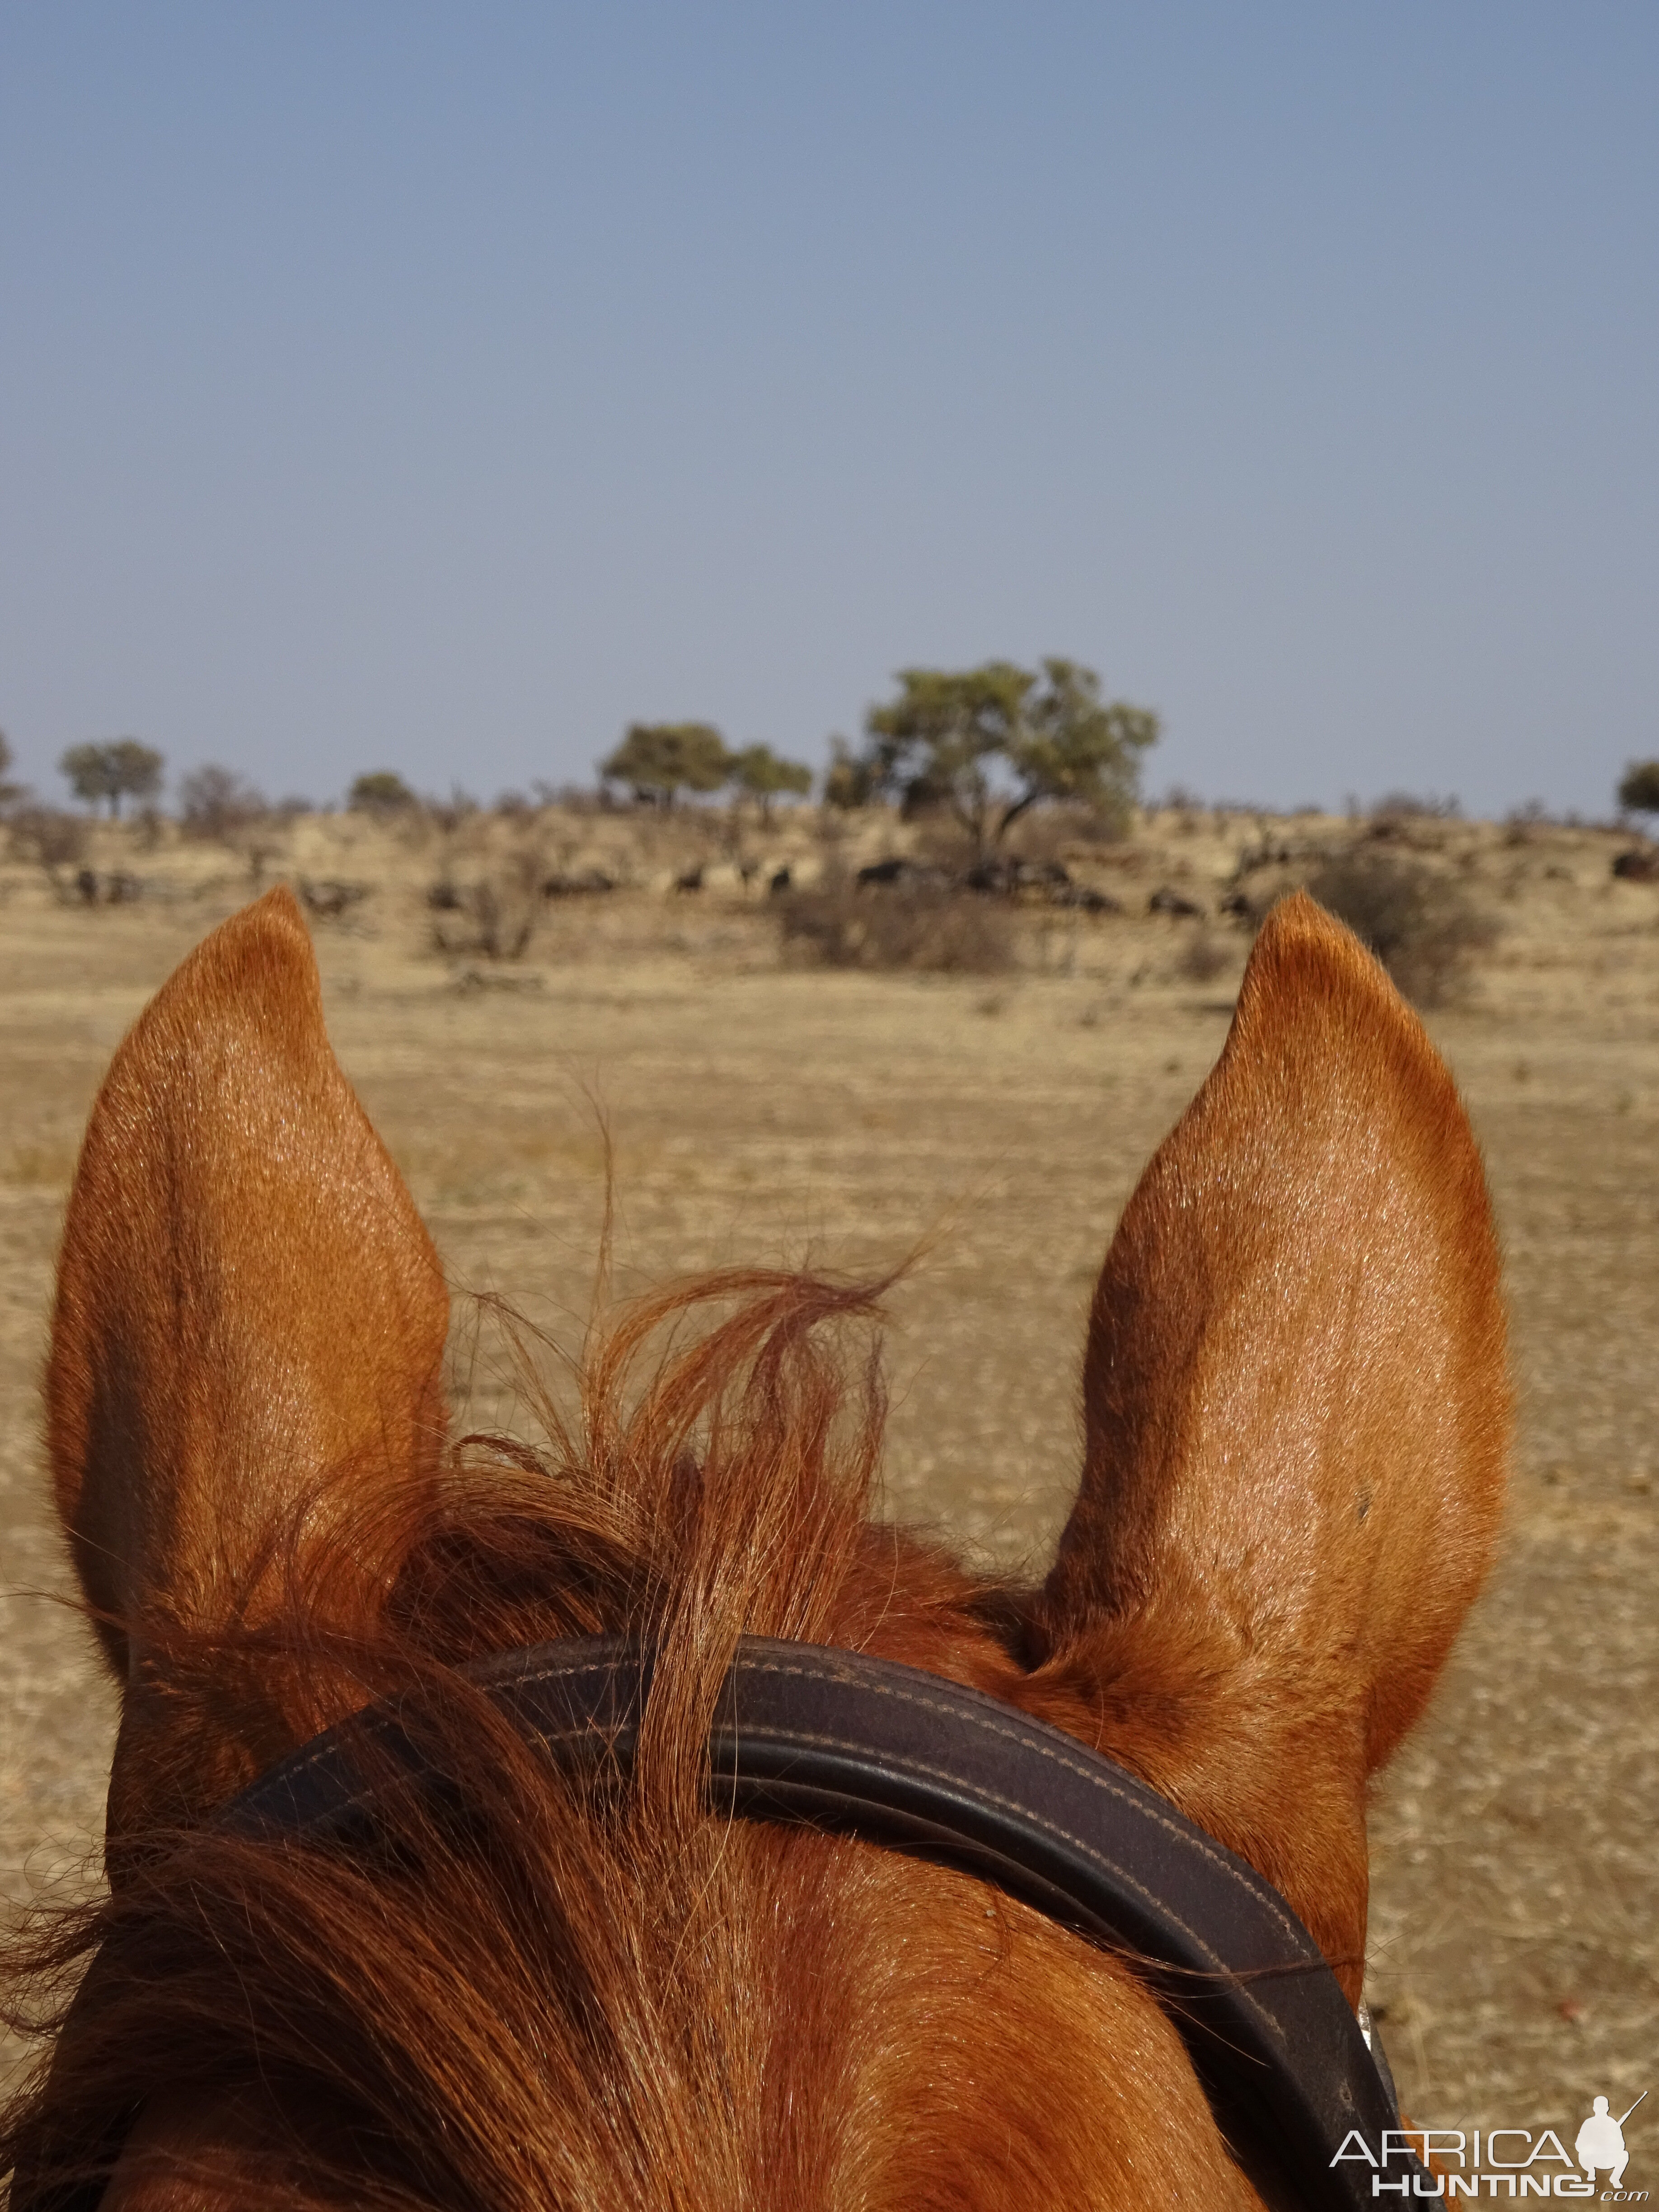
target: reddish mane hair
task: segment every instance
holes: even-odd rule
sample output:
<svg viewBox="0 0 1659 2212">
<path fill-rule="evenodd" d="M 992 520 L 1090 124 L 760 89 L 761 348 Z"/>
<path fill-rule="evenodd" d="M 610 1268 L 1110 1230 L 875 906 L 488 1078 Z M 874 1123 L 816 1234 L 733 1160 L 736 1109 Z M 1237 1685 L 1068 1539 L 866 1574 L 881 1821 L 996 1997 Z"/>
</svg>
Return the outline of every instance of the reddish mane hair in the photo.
<svg viewBox="0 0 1659 2212">
<path fill-rule="evenodd" d="M 326 1054 L 298 921 L 275 894 L 193 955 L 127 1043 L 95 1111 L 67 1229 L 49 1397 L 61 1510 L 126 1701 L 111 1797 L 110 1897 L 13 1949 L 9 2009 L 57 2036 L 0 2135 L 20 2207 L 117 2165 L 106 2212 L 197 2212 L 246 2200 L 298 2207 L 983 2207 L 1258 2203 L 1226 2151 L 1175 2030 L 1133 1972 L 972 1881 L 847 1840 L 716 1820 L 705 1810 L 702 1749 L 715 1692 L 744 1633 L 865 1649 L 983 1689 L 1113 1753 L 1281 1886 L 1358 1997 L 1364 1945 L 1364 1779 L 1417 1711 L 1484 1568 L 1500 1493 L 1507 1413 L 1494 1246 L 1477 1157 L 1445 1072 L 1371 963 L 1306 903 L 1264 931 L 1224 1062 L 1131 1201 L 1097 1291 L 1084 1393 L 1088 1443 L 1078 1509 L 1048 1582 L 1026 1587 L 973 1577 L 938 1547 L 870 1517 L 884 1408 L 873 1358 L 847 1352 L 882 1291 L 805 1274 L 728 1272 L 641 1302 L 595 1342 L 568 1425 L 550 1405 L 543 1455 L 482 1437 L 437 1447 L 428 1355 L 443 1327 L 414 1216 Z M 371 1851 L 232 1835 L 211 1814 L 273 1756 L 374 1698 L 410 1689 L 465 1814 L 399 1792 Z M 632 1784 L 562 1779 L 458 1669 L 489 1650 L 598 1632 L 649 1636 L 662 1651 Z M 217 1402 L 142 1302 L 158 1265 L 174 1303 L 243 1276 L 198 1248 L 205 1220 L 233 1243 L 267 1090 L 304 1158 L 252 1204 L 321 1313 L 279 1350 L 315 1390 L 267 1488 L 228 1504 L 226 1468 L 272 1468 L 273 1329 L 256 1285 L 209 1347 Z M 144 1215 L 133 1099 L 158 1147 L 192 1142 L 169 1212 Z M 306 1194 L 331 1175 L 354 1193 L 348 1281 L 333 1285 L 336 1201 Z M 65 2024 L 59 1995 L 91 1961 Z"/>
</svg>

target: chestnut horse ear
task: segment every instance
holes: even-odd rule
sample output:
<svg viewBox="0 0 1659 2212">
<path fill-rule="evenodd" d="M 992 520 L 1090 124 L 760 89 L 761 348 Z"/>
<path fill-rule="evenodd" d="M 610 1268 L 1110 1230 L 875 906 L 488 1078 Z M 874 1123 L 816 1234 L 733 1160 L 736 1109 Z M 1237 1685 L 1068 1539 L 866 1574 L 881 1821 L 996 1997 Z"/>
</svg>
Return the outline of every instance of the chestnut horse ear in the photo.
<svg viewBox="0 0 1659 2212">
<path fill-rule="evenodd" d="M 220 1741 L 167 1671 L 169 1637 L 199 1638 L 258 1621 L 281 1601 L 279 1556 L 310 1505 L 301 1548 L 326 1541 L 331 1504 L 377 1477 L 416 1481 L 435 1472 L 445 1432 L 441 1373 L 448 1302 L 436 1254 L 404 1184 L 333 1057 L 324 1028 L 319 975 L 292 895 L 278 889 L 220 927 L 176 970 L 120 1048 L 94 1107 L 67 1212 L 47 1380 L 48 1443 L 58 1511 L 124 1695 L 123 1728 L 112 1785 L 112 1829 L 198 1809 L 283 1747 L 284 1721 L 267 1713 L 258 1743 Z"/>
<path fill-rule="evenodd" d="M 1502 1501 L 1510 1424 L 1497 1244 L 1481 1162 L 1453 1083 L 1419 1023 L 1357 941 L 1304 896 L 1277 906 L 1259 934 L 1221 1060 L 1147 1170 L 1122 1217 L 1095 1292 L 1084 1376 L 1085 1451 L 1080 1492 L 1042 1601 L 1042 1640 L 1055 1674 L 1071 1677 L 1098 1712 L 1103 1746 L 1139 1769 L 1283 1889 L 1357 1989 L 1365 1902 L 1364 1782 L 1418 1716 L 1487 1565 Z"/>
</svg>

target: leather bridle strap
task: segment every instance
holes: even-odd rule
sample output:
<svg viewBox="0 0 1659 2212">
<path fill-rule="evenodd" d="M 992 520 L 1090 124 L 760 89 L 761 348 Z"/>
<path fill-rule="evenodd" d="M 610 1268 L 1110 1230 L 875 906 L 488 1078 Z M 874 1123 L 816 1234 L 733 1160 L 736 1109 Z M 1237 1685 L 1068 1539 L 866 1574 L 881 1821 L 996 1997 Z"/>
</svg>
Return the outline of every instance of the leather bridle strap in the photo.
<svg viewBox="0 0 1659 2212">
<path fill-rule="evenodd" d="M 1287 2186 L 1296 2204 L 1348 2211 L 1372 2203 L 1373 2166 L 1351 2146 L 1355 2131 L 1374 2159 L 1395 2130 L 1388 2179 L 1427 2172 L 1404 2152 L 1395 2100 L 1325 1958 L 1282 1896 L 1246 1864 L 1121 1767 L 1005 1703 L 905 1666 L 828 1647 L 745 1638 L 719 1694 L 708 1746 L 715 1814 L 811 1826 L 913 1852 L 975 1875 L 1103 1946 L 1128 1955 L 1151 1982 L 1185 2042 L 1223 2129 L 1260 2187 Z M 653 1652 L 628 1639 L 596 1637 L 495 1655 L 465 1671 L 562 1769 L 630 1771 L 652 1676 Z M 395 1709 L 387 1706 L 327 1732 L 264 1775 L 222 1816 L 237 1830 L 270 1836 L 372 1833 L 377 1795 L 410 1781 L 438 1781 Z M 363 1729 L 374 1737 L 376 1772 L 393 1778 L 364 1783 Z"/>
</svg>

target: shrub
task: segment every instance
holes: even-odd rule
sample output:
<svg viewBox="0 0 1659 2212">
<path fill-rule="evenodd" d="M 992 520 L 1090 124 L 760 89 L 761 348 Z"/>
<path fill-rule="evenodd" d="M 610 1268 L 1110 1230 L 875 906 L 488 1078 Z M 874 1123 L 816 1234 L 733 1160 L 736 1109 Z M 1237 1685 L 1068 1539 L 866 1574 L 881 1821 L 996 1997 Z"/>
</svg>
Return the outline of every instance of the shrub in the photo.
<svg viewBox="0 0 1659 2212">
<path fill-rule="evenodd" d="M 483 811 L 478 801 L 458 784 L 453 784 L 448 799 L 428 799 L 423 802 L 424 811 L 429 823 L 444 836 L 452 836 L 467 823 L 476 821 Z"/>
<path fill-rule="evenodd" d="M 447 874 L 430 887 L 426 902 L 434 916 L 432 931 L 434 947 L 447 955 L 482 957 L 489 960 L 517 960 L 526 952 L 540 917 L 544 867 L 538 853 L 522 851 L 490 860 L 483 873 L 463 885 Z"/>
<path fill-rule="evenodd" d="M 204 841 L 225 841 L 265 816 L 267 809 L 264 796 L 249 782 L 221 765 L 206 764 L 185 775 L 179 787 L 181 827 L 187 836 Z"/>
<path fill-rule="evenodd" d="M 1621 810 L 1637 813 L 1659 813 L 1659 759 L 1629 763 L 1617 788 L 1617 799 Z"/>
<path fill-rule="evenodd" d="M 1523 847 L 1534 842 L 1553 825 L 1546 801 L 1535 797 L 1511 808 L 1504 818 L 1504 843 L 1509 847 Z"/>
<path fill-rule="evenodd" d="M 1182 979 L 1196 983 L 1210 983 L 1235 963 L 1235 955 L 1231 946 L 1202 927 L 1188 934 L 1176 958 L 1176 972 Z"/>
<path fill-rule="evenodd" d="M 1455 794 L 1418 793 L 1398 788 L 1379 797 L 1370 810 L 1370 818 L 1375 822 L 1419 819 L 1437 820 L 1455 820 L 1462 817 L 1461 800 Z"/>
<path fill-rule="evenodd" d="M 1421 1006 L 1441 1005 L 1466 981 L 1473 957 L 1495 941 L 1497 927 L 1474 907 L 1459 884 L 1419 862 L 1360 848 L 1328 860 L 1306 879 L 1308 893 L 1348 926 L 1378 957 L 1401 993 Z"/>
<path fill-rule="evenodd" d="M 584 817 L 616 811 L 620 803 L 616 793 L 602 784 L 596 787 L 565 783 L 556 786 L 543 779 L 534 779 L 531 787 L 538 809 L 555 808 L 569 814 Z"/>
<path fill-rule="evenodd" d="M 316 921 L 341 920 L 372 895 L 374 885 L 338 879 L 312 880 L 302 876 L 296 878 L 295 886 L 308 914 Z"/>
<path fill-rule="evenodd" d="M 394 771 L 383 770 L 362 773 L 353 781 L 347 799 L 349 811 L 368 812 L 382 818 L 416 809 L 420 801 L 401 776 Z"/>
<path fill-rule="evenodd" d="M 1014 965 L 1013 927 L 1006 910 L 996 902 L 926 883 L 862 886 L 838 880 L 812 890 L 788 893 L 774 902 L 785 951 L 810 962 L 835 968 L 975 975 L 1002 974 Z"/>
<path fill-rule="evenodd" d="M 13 851 L 34 859 L 50 873 L 60 866 L 79 863 L 86 851 L 88 830 L 85 819 L 50 807 L 29 806 L 15 811 L 10 819 L 10 839 Z"/>
</svg>

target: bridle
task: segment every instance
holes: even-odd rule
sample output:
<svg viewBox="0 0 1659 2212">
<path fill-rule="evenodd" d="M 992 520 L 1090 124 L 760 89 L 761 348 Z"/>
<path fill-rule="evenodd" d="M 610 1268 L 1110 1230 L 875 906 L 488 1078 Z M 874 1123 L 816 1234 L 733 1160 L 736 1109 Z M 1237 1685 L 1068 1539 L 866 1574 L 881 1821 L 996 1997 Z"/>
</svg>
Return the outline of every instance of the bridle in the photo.
<svg viewBox="0 0 1659 2212">
<path fill-rule="evenodd" d="M 1225 2133 L 1308 2207 L 1349 2208 L 1372 2203 L 1371 2166 L 1355 2158 L 1332 2164 L 1354 2130 L 1373 2149 L 1401 2125 L 1391 2081 L 1314 1940 L 1277 1890 L 1163 1798 L 1114 1762 L 1003 1702 L 902 1664 L 830 1647 L 745 1638 L 720 1688 L 708 1738 L 709 1787 L 715 1813 L 845 1832 L 969 1871 L 1097 1943 L 1130 1954 L 1149 1977 L 1184 2040 Z M 562 1768 L 631 1768 L 653 1668 L 651 1650 L 625 1638 L 568 1639 L 492 1656 L 465 1671 Z M 372 1830 L 375 1790 L 364 1790 L 357 1720 L 296 1751 L 234 1801 L 225 1816 L 236 1829 L 274 1836 Z M 369 1720 L 380 1752 L 414 1777 L 428 1771 L 410 1736 L 391 1710 Z M 1390 2177 L 1414 2172 L 1395 2151 Z"/>
<path fill-rule="evenodd" d="M 1356 2132 L 1374 2157 L 1392 2130 L 1389 2180 L 1428 2173 L 1403 2148 L 1397 2102 L 1379 2043 L 1357 2020 L 1324 1956 L 1284 1898 L 1249 1867 L 1130 1773 L 1058 1729 L 1030 1719 L 1010 1705 L 911 1668 L 842 1649 L 744 1638 L 718 1696 L 708 1742 L 710 1807 L 716 1815 L 796 1824 L 854 1836 L 969 1872 L 1096 1943 L 1131 1958 L 1180 2032 L 1226 2140 L 1269 2203 L 1344 2212 L 1373 2203 L 1373 2167 L 1364 2154 L 1340 2154 Z M 559 1768 L 575 1773 L 631 1771 L 654 1665 L 651 1648 L 625 1638 L 591 1637 L 493 1655 L 461 1670 Z M 368 1842 L 388 1790 L 445 1785 L 420 1747 L 418 1721 L 392 1701 L 328 1730 L 270 1769 L 221 1815 L 232 1831 L 262 1838 Z"/>
</svg>

